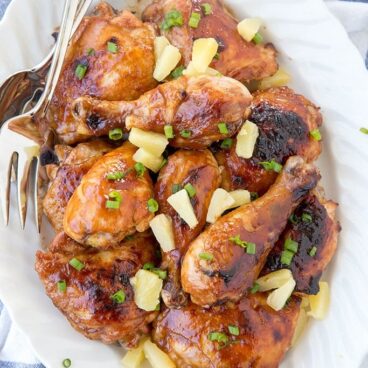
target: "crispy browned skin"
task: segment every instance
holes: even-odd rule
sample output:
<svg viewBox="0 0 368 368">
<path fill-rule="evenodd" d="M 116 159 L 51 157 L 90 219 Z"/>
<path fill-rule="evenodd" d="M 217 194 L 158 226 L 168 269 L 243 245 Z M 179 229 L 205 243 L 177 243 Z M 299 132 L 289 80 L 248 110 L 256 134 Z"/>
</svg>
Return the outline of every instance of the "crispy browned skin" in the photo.
<svg viewBox="0 0 368 368">
<path fill-rule="evenodd" d="M 153 185 L 147 170 L 140 178 L 134 169 L 135 162 L 132 157 L 137 148 L 127 141 L 120 147 L 100 158 L 82 179 L 80 184 L 73 194 L 66 208 L 64 219 L 64 231 L 72 238 L 78 242 L 95 247 L 104 248 L 120 242 L 124 237 L 137 231 L 141 232 L 146 230 L 149 226 L 149 222 L 153 217 L 153 213 L 149 212 L 147 202 L 153 195 Z M 123 198 L 119 208 L 106 208 L 106 202 L 111 191 L 118 191 Z M 120 180 L 107 180 L 107 174 L 116 172 L 126 173 L 125 177 Z"/>
<path fill-rule="evenodd" d="M 222 150 L 215 155 L 220 165 L 224 167 L 222 174 L 223 179 L 222 185 L 226 190 L 244 189 L 261 194 L 265 193 L 278 175 L 274 172 L 265 170 L 258 162 L 274 160 L 283 164 L 291 155 L 298 155 L 302 157 L 308 162 L 315 160 L 321 152 L 321 143 L 314 140 L 309 136 L 309 132 L 319 127 L 322 123 L 322 117 L 317 107 L 305 98 L 287 87 L 282 87 L 256 92 L 251 105 L 251 115 L 247 118 L 259 127 L 259 133 L 252 159 L 245 159 L 238 156 L 235 151 L 235 143 L 229 151 Z"/>
<path fill-rule="evenodd" d="M 267 262 L 261 274 L 265 274 L 283 268 L 288 268 L 292 271 L 296 284 L 296 291 L 307 294 L 317 294 L 319 290 L 318 283 L 323 272 L 331 260 L 336 250 L 338 237 L 340 227 L 335 215 L 337 204 L 330 200 L 324 198 L 320 188 L 316 188 L 319 189 L 314 191 L 295 209 L 294 214 L 280 238 L 268 256 Z M 284 242 L 288 237 L 298 243 L 298 249 L 292 260 L 290 266 L 281 264 L 281 253 L 284 248 Z M 310 250 L 315 246 L 317 247 L 317 252 L 313 257 L 309 255 Z M 303 214 L 311 215 L 312 221 L 305 217 L 303 218 Z"/>
<path fill-rule="evenodd" d="M 164 134 L 164 125 L 171 124 L 176 137 L 170 140 L 170 144 L 175 147 L 192 148 L 204 148 L 214 142 L 233 135 L 238 129 L 243 119 L 247 116 L 250 103 L 252 98 L 246 87 L 236 80 L 226 77 L 202 76 L 189 78 L 184 76 L 163 84 L 141 96 L 138 100 L 130 102 L 122 101 L 116 102 L 96 100 L 90 97 L 82 97 L 75 101 L 74 114 L 79 131 L 86 135 L 104 136 L 113 128 L 130 128 L 135 127 Z M 218 127 L 218 122 L 226 122 L 228 127 L 228 134 L 220 134 Z M 184 138 L 179 134 L 184 130 L 190 131 L 190 138 Z"/>
<path fill-rule="evenodd" d="M 78 97 L 84 95 L 91 95 L 98 99 L 111 100 L 133 100 L 137 98 L 143 93 L 155 87 L 157 83 L 152 77 L 155 64 L 153 48 L 153 42 L 155 35 L 153 28 L 148 25 L 144 24 L 128 11 L 124 11 L 119 14 L 114 14 L 113 9 L 105 3 L 100 3 L 95 14 L 84 18 L 73 38 L 69 47 L 61 76 L 51 104 L 47 114 L 47 121 L 40 124 L 51 125 L 56 131 L 62 141 L 69 144 L 86 139 L 77 132 L 75 123 L 71 111 L 71 104 Z M 83 80 L 79 80 L 76 76 L 75 71 L 78 64 L 89 65 Z M 107 44 L 110 40 L 118 45 L 118 51 L 114 53 L 107 51 Z M 96 51 L 92 55 L 88 55 L 88 50 L 92 48 Z"/>
<path fill-rule="evenodd" d="M 238 21 L 231 15 L 225 7 L 222 0 L 157 0 L 145 9 L 142 20 L 154 23 L 159 27 L 164 19 L 165 14 L 174 9 L 179 11 L 183 14 L 184 25 L 180 27 L 174 27 L 167 31 L 161 30 L 161 34 L 165 35 L 174 46 L 178 47 L 182 54 L 185 65 L 189 63 L 191 56 L 192 44 L 195 39 L 212 37 L 216 39 L 219 45 L 219 59 L 212 62 L 211 66 L 223 74 L 234 78 L 243 82 L 253 80 L 261 79 L 272 75 L 277 71 L 278 65 L 276 59 L 276 52 L 274 48 L 271 44 L 263 45 L 256 45 L 252 42 L 245 41 L 239 34 L 237 30 Z M 191 28 L 188 24 L 189 19 L 192 12 L 201 13 L 201 19 L 197 28 Z M 200 5 L 205 3 L 211 4 L 213 14 L 205 16 Z"/>
<path fill-rule="evenodd" d="M 134 301 L 134 293 L 129 281 L 145 262 L 154 262 L 154 238 L 140 235 L 131 240 L 121 243 L 118 248 L 99 252 L 92 249 L 82 250 L 80 245 L 76 244 L 73 252 L 73 241 L 62 236 L 55 240 L 50 252 L 37 251 L 36 256 L 36 262 L 35 267 L 48 295 L 54 304 L 67 318 L 73 327 L 90 339 L 101 340 L 105 343 L 119 342 L 129 347 L 136 345 L 141 335 L 149 332 L 149 324 L 156 316 L 158 312 L 147 312 L 138 308 Z M 113 301 L 110 297 L 119 290 L 123 290 L 126 296 L 125 302 L 120 304 Z M 80 271 L 73 268 L 68 262 L 74 257 L 83 262 L 84 268 Z M 65 292 L 58 291 L 57 282 L 63 279 L 68 287 Z M 62 253 L 66 246 L 66 254 Z"/>
<path fill-rule="evenodd" d="M 256 294 L 243 298 L 237 305 L 222 306 L 209 309 L 204 309 L 192 303 L 182 309 L 167 309 L 158 316 L 153 334 L 154 341 L 165 351 L 169 354 L 178 367 L 185 368 L 277 368 L 285 353 L 290 346 L 300 309 L 300 299 L 293 296 L 287 306 L 277 313 L 266 304 L 266 294 Z M 228 345 L 208 340 L 208 335 L 212 332 L 220 332 L 226 334 L 228 338 Z M 230 335 L 228 325 L 239 327 L 239 336 Z"/>
<path fill-rule="evenodd" d="M 48 171 L 53 178 L 43 201 L 43 210 L 56 232 L 63 231 L 63 220 L 65 211 L 67 204 L 73 193 L 80 183 L 82 178 L 99 158 L 106 153 L 111 151 L 112 147 L 105 142 L 97 141 L 92 142 L 82 143 L 74 148 L 67 146 L 60 146 L 55 149 L 56 152 L 63 152 L 70 149 L 65 159 L 57 166 L 49 169 Z"/>
<path fill-rule="evenodd" d="M 190 294 L 193 302 L 202 306 L 208 306 L 229 300 L 236 301 L 240 299 L 257 278 L 265 263 L 269 253 L 285 227 L 289 216 L 307 193 L 316 186 L 320 175 L 314 166 L 307 164 L 299 157 L 291 157 L 287 162 L 282 172 L 275 183 L 264 196 L 249 204 L 244 205 L 222 217 L 214 224 L 201 233 L 191 244 L 184 258 L 181 271 L 182 283 L 184 291 Z M 256 243 L 255 254 L 247 254 L 246 250 L 229 239 L 238 235 L 242 241 Z M 199 254 L 203 252 L 213 254 L 213 261 L 200 260 Z"/>
<path fill-rule="evenodd" d="M 183 303 L 183 296 L 181 291 L 180 276 L 180 265 L 181 257 L 185 254 L 189 244 L 193 239 L 199 235 L 206 223 L 206 217 L 210 201 L 213 193 L 220 184 L 220 172 L 216 161 L 211 152 L 207 150 L 201 151 L 188 151 L 180 150 L 170 156 L 167 164 L 160 172 L 155 188 L 155 195 L 158 201 L 161 213 L 164 213 L 172 218 L 176 249 L 170 252 L 163 254 L 163 263 L 169 270 L 169 279 L 166 284 L 162 294 L 166 305 L 179 305 Z M 198 225 L 194 229 L 190 229 L 188 225 L 184 222 L 173 208 L 167 203 L 167 198 L 173 194 L 172 188 L 174 184 L 179 184 L 182 188 L 188 183 L 192 184 L 196 191 L 196 195 L 191 200 L 198 221 Z"/>
</svg>

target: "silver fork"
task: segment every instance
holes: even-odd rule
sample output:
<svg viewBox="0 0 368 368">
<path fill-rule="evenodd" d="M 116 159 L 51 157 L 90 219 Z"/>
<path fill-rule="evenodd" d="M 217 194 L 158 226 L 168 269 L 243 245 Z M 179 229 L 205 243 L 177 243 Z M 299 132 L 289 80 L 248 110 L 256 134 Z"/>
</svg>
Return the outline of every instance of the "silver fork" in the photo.
<svg viewBox="0 0 368 368">
<path fill-rule="evenodd" d="M 10 183 L 12 167 L 14 166 L 17 191 L 18 209 L 22 229 L 25 225 L 27 206 L 27 190 L 30 168 L 32 161 L 36 162 L 34 171 L 32 169 L 32 177 L 34 198 L 36 217 L 36 225 L 40 230 L 40 220 L 37 197 L 39 158 L 39 146 L 35 141 L 17 133 L 10 129 L 10 126 L 26 126 L 30 125 L 35 114 L 38 113 L 44 114 L 50 102 L 57 83 L 65 56 L 69 40 L 71 36 L 73 24 L 80 0 L 66 0 L 59 35 L 56 43 L 53 57 L 43 93 L 34 108 L 27 112 L 19 116 L 13 118 L 5 122 L 0 131 L 0 146 L 3 153 L 0 163 L 0 201 L 5 225 L 7 225 L 9 220 Z M 82 3 L 90 3 L 92 0 L 87 0 Z"/>
</svg>

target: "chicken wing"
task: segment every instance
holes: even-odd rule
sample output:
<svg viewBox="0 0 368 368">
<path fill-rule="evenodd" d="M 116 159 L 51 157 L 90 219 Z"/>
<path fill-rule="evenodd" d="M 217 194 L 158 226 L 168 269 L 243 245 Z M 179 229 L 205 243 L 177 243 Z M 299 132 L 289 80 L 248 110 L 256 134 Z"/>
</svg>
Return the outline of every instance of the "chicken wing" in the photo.
<svg viewBox="0 0 368 368">
<path fill-rule="evenodd" d="M 130 128 L 134 127 L 164 134 L 164 126 L 168 124 L 172 125 L 175 135 L 174 139 L 170 139 L 170 144 L 175 147 L 192 148 L 197 149 L 205 148 L 213 142 L 232 136 L 239 128 L 243 120 L 247 117 L 249 105 L 252 97 L 246 87 L 236 80 L 226 77 L 201 76 L 197 77 L 184 77 L 165 83 L 146 93 L 137 100 L 130 102 L 122 101 L 118 102 L 104 101 L 99 101 L 89 97 L 82 97 L 76 100 L 73 110 L 78 129 L 81 134 L 98 136 L 105 135 L 113 128 Z M 218 126 L 219 122 L 227 122 L 228 133 L 224 134 L 220 133 Z"/>
<path fill-rule="evenodd" d="M 37 251 L 35 268 L 49 296 L 54 304 L 66 317 L 74 328 L 90 339 L 101 340 L 105 343 L 119 342 L 128 347 L 136 345 L 142 335 L 149 332 L 149 324 L 156 316 L 158 312 L 147 312 L 138 308 L 134 301 L 134 293 L 129 281 L 145 262 L 155 262 L 155 243 L 151 236 L 143 235 L 136 236 L 131 240 L 125 241 L 117 248 L 99 252 L 95 249 L 85 249 L 63 235 L 56 239 L 48 252 Z M 79 271 L 70 264 L 71 259 L 76 259 L 83 266 Z M 119 299 L 115 296 L 117 292 L 123 297 Z"/>
<path fill-rule="evenodd" d="M 133 100 L 137 98 L 143 93 L 155 87 L 157 83 L 153 78 L 153 72 L 155 64 L 153 45 L 155 34 L 152 26 L 144 24 L 128 11 L 124 11 L 119 14 L 115 14 L 111 6 L 101 2 L 97 7 L 94 15 L 85 17 L 72 39 L 66 57 L 61 75 L 52 101 L 47 113 L 47 119 L 38 119 L 42 131 L 51 127 L 55 129 L 61 141 L 68 144 L 78 142 L 86 138 L 77 132 L 75 123 L 71 111 L 71 104 L 78 97 L 84 95 L 90 95 L 102 100 Z"/>
<path fill-rule="evenodd" d="M 188 246 L 193 239 L 199 235 L 206 223 L 206 217 L 210 201 L 213 193 L 218 187 L 220 183 L 220 172 L 216 161 L 209 150 L 199 151 L 180 150 L 169 156 L 167 165 L 160 171 L 155 188 L 155 195 L 158 201 L 160 210 L 171 218 L 173 222 L 173 227 L 176 249 L 170 252 L 163 254 L 163 267 L 169 269 L 168 280 L 166 283 L 162 294 L 165 304 L 169 306 L 178 306 L 183 304 L 186 299 L 181 290 L 180 275 L 180 269 L 181 257 L 186 253 Z M 167 199 L 173 193 L 173 189 L 178 190 L 184 187 L 189 182 L 195 189 L 195 194 L 191 200 L 196 217 L 198 221 L 198 225 L 192 229 L 184 222 L 173 208 L 168 204 Z"/>
<path fill-rule="evenodd" d="M 270 253 L 267 260 L 265 267 L 262 271 L 262 275 L 283 268 L 288 268 L 292 271 L 296 284 L 296 291 L 307 294 L 317 294 L 319 290 L 319 281 L 323 272 L 331 260 L 336 250 L 338 235 L 340 230 L 340 226 L 335 215 L 337 204 L 330 200 L 326 200 L 323 195 L 321 188 L 317 188 L 297 207 L 294 213 L 290 218 L 287 226 L 277 243 Z M 297 242 L 298 248 L 289 266 L 281 263 L 281 253 L 284 248 L 284 244 L 287 238 Z"/>
<path fill-rule="evenodd" d="M 281 234 L 286 225 L 288 218 L 307 193 L 316 186 L 320 176 L 314 165 L 306 164 L 301 157 L 290 157 L 275 183 L 264 196 L 231 212 L 219 219 L 216 223 L 209 227 L 191 243 L 183 261 L 181 273 L 183 289 L 190 294 L 193 302 L 202 306 L 208 306 L 228 300 L 236 301 L 240 299 L 253 284 L 265 264 L 268 254 Z M 202 253 L 210 253 L 213 257 L 212 261 L 203 260 L 198 256 Z"/>
<path fill-rule="evenodd" d="M 322 123 L 322 118 L 318 108 L 305 98 L 287 87 L 280 87 L 263 91 L 255 92 L 251 107 L 251 112 L 248 119 L 257 125 L 259 130 L 259 136 L 257 140 L 252 159 L 245 159 L 236 155 L 235 145 L 229 150 L 221 150 L 216 155 L 216 159 L 223 168 L 222 175 L 222 187 L 228 190 L 245 189 L 263 195 L 278 176 L 274 171 L 266 171 L 259 163 L 273 160 L 284 164 L 288 157 L 295 155 L 301 156 L 308 162 L 315 160 L 321 152 L 321 143 L 311 138 L 309 132 L 319 127 Z"/>
<path fill-rule="evenodd" d="M 214 59 L 211 66 L 223 74 L 243 82 L 261 79 L 272 75 L 277 71 L 278 65 L 276 59 L 276 51 L 271 44 L 263 45 L 245 41 L 238 32 L 237 27 L 238 21 L 229 12 L 225 7 L 222 0 L 156 0 L 149 6 L 145 10 L 142 17 L 144 21 L 155 23 L 161 31 L 161 34 L 166 36 L 174 46 L 178 47 L 181 52 L 185 65 L 187 65 L 191 59 L 191 53 L 193 41 L 199 38 L 206 38 L 211 37 L 216 39 L 219 45 L 219 54 L 218 59 Z M 164 30 L 161 26 L 166 14 L 175 9 L 180 12 L 183 18 L 183 25 L 170 28 L 169 30 Z M 201 18 L 197 28 L 190 27 L 188 23 L 192 12 L 201 13 Z M 211 14 L 205 15 L 203 8 L 204 3 L 211 5 Z"/>
<path fill-rule="evenodd" d="M 127 141 L 120 147 L 100 158 L 82 179 L 80 184 L 73 194 L 66 208 L 64 219 L 64 231 L 72 238 L 78 242 L 95 247 L 104 248 L 114 244 L 118 244 L 123 238 L 137 231 L 144 232 L 149 226 L 149 221 L 154 217 L 148 208 L 148 202 L 153 196 L 153 184 L 147 171 L 140 175 L 134 169 L 135 162 L 132 157 L 137 148 Z"/>
<path fill-rule="evenodd" d="M 69 146 L 56 146 L 54 151 L 58 153 L 60 165 L 50 164 L 47 169 L 51 182 L 47 192 L 43 200 L 43 210 L 51 224 L 57 233 L 63 230 L 63 220 L 67 204 L 73 193 L 80 183 L 82 178 L 97 160 L 106 153 L 113 149 L 110 145 L 102 141 L 92 141 L 94 142 L 82 143 L 73 148 Z M 62 160 L 63 154 L 67 156 Z"/>
<path fill-rule="evenodd" d="M 195 368 L 263 368 L 278 367 L 285 353 L 290 346 L 300 309 L 300 298 L 292 297 L 287 305 L 281 311 L 276 312 L 267 305 L 265 294 L 255 294 L 244 298 L 238 303 L 234 305 L 214 307 L 208 310 L 191 303 L 182 309 L 166 309 L 157 319 L 153 333 L 153 340 L 168 354 L 178 367 Z"/>
</svg>

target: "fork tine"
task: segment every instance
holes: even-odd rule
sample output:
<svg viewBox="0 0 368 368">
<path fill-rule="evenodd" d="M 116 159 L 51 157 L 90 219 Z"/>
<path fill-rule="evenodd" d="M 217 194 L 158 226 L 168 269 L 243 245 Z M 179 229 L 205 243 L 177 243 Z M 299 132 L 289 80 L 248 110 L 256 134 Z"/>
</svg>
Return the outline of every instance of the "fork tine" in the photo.
<svg viewBox="0 0 368 368">
<path fill-rule="evenodd" d="M 32 192 L 35 211 L 35 219 L 37 228 L 39 233 L 41 232 L 42 216 L 42 207 L 40 203 L 38 203 L 38 190 L 39 170 L 40 162 L 39 157 L 35 157 L 33 163 L 31 171 L 32 188 Z"/>
<path fill-rule="evenodd" d="M 1 161 L 8 164 L 0 167 L 0 199 L 1 207 L 3 215 L 4 225 L 7 226 L 9 221 L 9 215 L 10 193 L 10 189 L 11 175 L 13 164 L 15 157 L 14 153 L 10 155 L 8 160 L 5 159 Z"/>
</svg>

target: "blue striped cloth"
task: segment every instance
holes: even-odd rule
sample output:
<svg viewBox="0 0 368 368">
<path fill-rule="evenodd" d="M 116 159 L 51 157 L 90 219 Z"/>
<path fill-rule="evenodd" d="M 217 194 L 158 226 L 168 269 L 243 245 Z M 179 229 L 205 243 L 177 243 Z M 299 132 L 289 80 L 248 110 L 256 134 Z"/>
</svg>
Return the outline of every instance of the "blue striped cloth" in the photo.
<svg viewBox="0 0 368 368">
<path fill-rule="evenodd" d="M 0 302 L 0 368 L 45 368 L 42 364 L 38 362 L 36 358 L 32 356 L 32 351 L 28 341 L 21 334 L 12 324 L 9 316 L 1 301 Z M 366 29 L 359 30 L 349 27 L 349 24 L 352 19 L 347 18 L 348 13 L 341 9 L 342 4 L 335 1 L 330 1 L 326 0 L 329 4 L 331 11 L 337 16 L 348 31 L 353 41 L 361 52 L 365 60 L 367 68 L 368 70 L 368 43 L 367 39 L 368 29 L 368 16 L 365 25 Z M 12 361 L 9 361 L 10 357 L 4 357 L 5 354 L 1 354 L 6 350 L 6 344 L 12 344 L 13 339 L 17 346 L 17 355 L 13 357 Z M 0 19 L 1 19 L 7 6 L 11 0 L 0 0 Z M 368 4 L 368 0 L 342 0 L 340 1 L 362 2 Z M 19 351 L 19 347 L 23 347 L 24 353 Z"/>
</svg>

